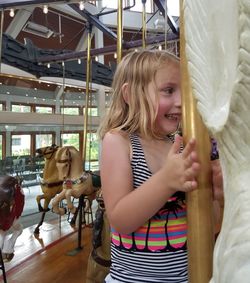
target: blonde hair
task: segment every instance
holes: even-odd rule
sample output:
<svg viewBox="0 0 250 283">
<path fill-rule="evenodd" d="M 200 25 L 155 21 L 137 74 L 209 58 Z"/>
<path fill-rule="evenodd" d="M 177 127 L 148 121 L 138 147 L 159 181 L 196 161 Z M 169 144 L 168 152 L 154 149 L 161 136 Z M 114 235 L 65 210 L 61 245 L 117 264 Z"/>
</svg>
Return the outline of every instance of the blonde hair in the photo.
<svg viewBox="0 0 250 283">
<path fill-rule="evenodd" d="M 173 62 L 179 64 L 179 60 L 176 56 L 165 51 L 153 50 L 145 50 L 137 52 L 131 52 L 124 57 L 118 65 L 113 79 L 112 88 L 112 97 L 109 111 L 104 118 L 99 129 L 99 135 L 102 140 L 107 132 L 115 130 L 118 131 L 123 130 L 130 134 L 137 132 L 141 137 L 148 138 L 159 138 L 154 130 L 154 125 L 157 112 L 156 105 L 157 97 L 152 100 L 147 91 L 150 82 L 154 81 L 157 70 L 166 64 Z M 123 87 L 126 82 L 128 87 L 127 96 L 128 104 L 124 99 L 124 94 Z"/>
</svg>

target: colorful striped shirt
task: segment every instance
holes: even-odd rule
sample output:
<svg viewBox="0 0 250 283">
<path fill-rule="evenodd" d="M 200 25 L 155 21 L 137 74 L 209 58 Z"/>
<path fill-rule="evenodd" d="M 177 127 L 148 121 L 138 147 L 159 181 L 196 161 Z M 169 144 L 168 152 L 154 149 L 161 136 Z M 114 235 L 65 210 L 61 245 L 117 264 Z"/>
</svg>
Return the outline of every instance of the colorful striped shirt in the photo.
<svg viewBox="0 0 250 283">
<path fill-rule="evenodd" d="M 187 275 L 187 253 L 186 244 L 187 230 L 186 215 L 185 196 L 181 191 L 172 196 L 162 208 L 146 223 L 136 231 L 130 234 L 119 234 L 112 227 L 111 254 L 112 263 L 110 271 L 111 277 L 119 282 L 133 283 L 138 282 L 155 282 L 159 283 L 168 282 L 182 282 L 180 283 L 188 282 Z M 146 162 L 143 150 L 138 136 L 134 134 L 130 136 L 132 148 L 132 155 L 131 164 L 134 178 L 133 183 L 135 189 L 152 176 Z"/>
</svg>

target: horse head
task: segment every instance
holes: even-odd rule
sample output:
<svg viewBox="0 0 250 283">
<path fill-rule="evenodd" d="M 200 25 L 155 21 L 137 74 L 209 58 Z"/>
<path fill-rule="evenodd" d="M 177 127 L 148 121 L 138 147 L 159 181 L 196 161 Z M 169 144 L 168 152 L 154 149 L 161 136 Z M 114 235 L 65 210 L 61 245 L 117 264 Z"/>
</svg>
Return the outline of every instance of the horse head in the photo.
<svg viewBox="0 0 250 283">
<path fill-rule="evenodd" d="M 62 180 L 64 180 L 72 178 L 79 177 L 79 174 L 82 174 L 82 161 L 80 153 L 75 147 L 71 146 L 65 146 L 58 150 L 55 157 L 57 169 L 58 169 L 59 177 Z"/>
<path fill-rule="evenodd" d="M 44 157 L 46 159 L 51 159 L 54 153 L 58 150 L 59 146 L 58 146 L 54 144 L 53 144 L 50 146 L 43 147 L 36 149 L 37 156 L 40 157 Z"/>
</svg>

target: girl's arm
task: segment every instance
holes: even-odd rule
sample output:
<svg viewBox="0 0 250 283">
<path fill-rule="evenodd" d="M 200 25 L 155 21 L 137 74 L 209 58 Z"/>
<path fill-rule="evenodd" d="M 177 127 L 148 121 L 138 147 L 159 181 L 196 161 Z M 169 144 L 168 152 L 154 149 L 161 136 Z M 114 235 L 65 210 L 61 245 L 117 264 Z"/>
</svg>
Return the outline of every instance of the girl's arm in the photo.
<svg viewBox="0 0 250 283">
<path fill-rule="evenodd" d="M 198 173 L 200 165 L 197 161 L 197 155 L 194 150 L 195 146 L 194 139 L 187 144 L 183 152 L 179 155 L 179 151 L 181 144 L 181 139 L 177 138 L 168 155 L 164 166 L 150 178 L 134 191 L 133 186 L 133 179 L 130 162 L 130 143 L 128 137 L 119 133 L 107 133 L 104 138 L 102 146 L 101 165 L 101 175 L 103 196 L 107 213 L 111 226 L 121 233 L 130 233 L 134 231 L 154 215 L 177 190 L 188 191 L 195 189 L 197 185 L 195 178 Z"/>
</svg>

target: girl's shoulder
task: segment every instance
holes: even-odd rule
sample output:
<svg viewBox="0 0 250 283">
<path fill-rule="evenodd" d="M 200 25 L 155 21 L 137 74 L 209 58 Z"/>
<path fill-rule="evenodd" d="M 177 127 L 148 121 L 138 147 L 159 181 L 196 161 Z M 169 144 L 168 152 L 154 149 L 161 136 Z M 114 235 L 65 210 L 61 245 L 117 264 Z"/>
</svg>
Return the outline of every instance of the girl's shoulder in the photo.
<svg viewBox="0 0 250 283">
<path fill-rule="evenodd" d="M 117 146 L 128 147 L 130 143 L 129 134 L 125 132 L 120 130 L 121 131 L 115 130 L 113 130 L 106 133 L 103 139 L 103 144 L 108 144 L 115 147 Z"/>
</svg>

